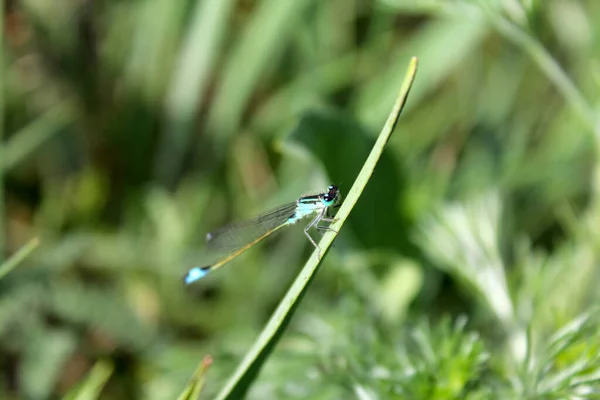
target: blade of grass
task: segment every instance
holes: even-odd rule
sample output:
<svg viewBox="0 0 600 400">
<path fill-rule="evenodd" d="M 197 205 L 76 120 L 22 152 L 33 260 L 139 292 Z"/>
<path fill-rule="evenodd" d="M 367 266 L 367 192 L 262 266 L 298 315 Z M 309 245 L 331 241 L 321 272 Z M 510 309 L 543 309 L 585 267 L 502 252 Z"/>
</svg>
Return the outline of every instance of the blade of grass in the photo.
<svg viewBox="0 0 600 400">
<path fill-rule="evenodd" d="M 259 83 L 261 76 L 281 53 L 284 48 L 293 35 L 294 28 L 306 9 L 313 1 L 309 0 L 284 1 L 276 0 L 264 0 L 257 3 L 256 10 L 242 31 L 239 42 L 233 50 L 225 66 L 221 76 L 221 83 L 215 96 L 214 104 L 209 114 L 207 125 L 209 129 L 217 131 L 215 138 L 221 144 L 234 134 L 238 128 L 245 108 L 255 88 Z"/>
<path fill-rule="evenodd" d="M 156 166 L 157 174 L 162 181 L 169 182 L 178 170 L 193 127 L 194 118 L 198 105 L 202 103 L 216 59 L 227 30 L 227 24 L 234 4 L 232 0 L 211 0 L 196 4 L 195 14 L 181 48 L 173 79 L 166 98 L 165 110 L 167 115 L 167 128 L 163 133 L 162 144 L 159 148 L 159 158 Z"/>
<path fill-rule="evenodd" d="M 195 372 L 187 386 L 177 400 L 188 400 L 199 399 L 201 391 L 204 386 L 206 379 L 206 374 L 209 368 L 212 363 L 212 357 L 207 355 L 200 364 L 197 368 Z"/>
<path fill-rule="evenodd" d="M 216 398 L 221 399 L 239 399 L 243 397 L 256 377 L 260 369 L 286 328 L 314 276 L 323 258 L 319 258 L 319 254 L 316 250 L 301 271 L 252 347 Z M 359 198 L 371 176 L 387 142 L 393 131 L 404 106 L 415 76 L 417 67 L 417 57 L 412 57 L 404 81 L 392 110 L 373 148 L 336 216 L 336 220 L 331 226 L 334 231 L 327 232 L 319 244 L 323 254 L 325 254 Z"/>
<path fill-rule="evenodd" d="M 99 398 L 103 388 L 114 371 L 114 365 L 109 361 L 98 361 L 90 372 L 78 386 L 64 397 L 64 400 L 93 400 Z"/>
<path fill-rule="evenodd" d="M 5 237 L 4 236 L 4 181 L 2 171 L 0 168 L 0 257 L 4 256 Z M 0 160 L 3 160 L 5 156 L 3 147 L 4 131 L 4 102 L 5 104 L 4 96 L 5 92 L 4 85 L 4 80 L 3 77 L 0 81 Z M 1 43 L 5 44 L 4 35 L 4 29 L 5 7 L 4 0 L 0 0 L 0 35 L 2 39 Z M 0 53 L 0 68 L 2 77 L 6 76 L 5 73 L 5 69 L 4 49 Z"/>
<path fill-rule="evenodd" d="M 7 260 L 0 265 L 0 279 L 1 279 L 17 266 L 29 255 L 38 247 L 40 243 L 39 238 L 35 237 L 22 247 L 14 254 Z"/>
<path fill-rule="evenodd" d="M 534 62 L 573 108 L 578 115 L 589 127 L 596 136 L 596 140 L 599 140 L 600 130 L 595 112 L 593 108 L 586 99 L 565 70 L 540 42 L 529 35 L 519 27 L 507 20 L 499 13 L 495 10 L 487 8 L 485 3 L 482 3 L 484 8 L 488 12 L 490 20 L 496 29 L 509 40 L 524 51 Z"/>
<path fill-rule="evenodd" d="M 422 83 L 413 91 L 411 103 L 406 111 L 410 112 L 411 107 L 417 106 L 420 102 L 459 68 L 461 63 L 477 50 L 487 35 L 488 29 L 484 20 L 475 13 L 467 19 L 463 16 L 459 19 L 453 18 L 437 20 L 430 22 L 407 40 L 406 47 L 400 55 L 410 55 L 418 51 L 419 57 L 422 62 L 420 73 Z M 354 104 L 358 120 L 368 127 L 375 129 L 388 112 L 388 106 L 395 98 L 395 85 L 390 85 L 390 81 L 395 84 L 401 80 L 401 63 L 396 61 L 395 65 L 390 65 L 380 74 L 366 81 L 360 88 Z"/>
<path fill-rule="evenodd" d="M 0 158 L 0 174 L 15 167 L 54 135 L 59 133 L 66 127 L 71 124 L 75 116 L 74 106 L 71 101 L 66 100 L 54 106 L 32 122 L 13 135 L 10 140 L 4 145 L 0 144 L 0 151 L 5 156 Z"/>
</svg>

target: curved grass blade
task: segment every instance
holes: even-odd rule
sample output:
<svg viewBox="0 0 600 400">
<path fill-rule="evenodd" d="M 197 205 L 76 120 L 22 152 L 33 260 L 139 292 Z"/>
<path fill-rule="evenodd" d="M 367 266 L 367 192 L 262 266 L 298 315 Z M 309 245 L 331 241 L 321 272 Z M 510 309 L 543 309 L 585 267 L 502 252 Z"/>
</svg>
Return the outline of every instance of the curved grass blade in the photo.
<svg viewBox="0 0 600 400">
<path fill-rule="evenodd" d="M 242 399 L 259 372 L 262 365 L 282 335 L 314 276 L 322 260 L 319 256 L 319 252 L 315 251 L 301 271 L 252 347 L 216 398 L 221 399 Z M 336 216 L 336 220 L 330 227 L 338 233 L 359 198 L 371 176 L 387 142 L 393 131 L 404 106 L 415 76 L 417 67 L 417 57 L 412 57 L 404 81 L 392 110 L 373 148 Z M 319 243 L 322 257 L 326 254 L 337 233 L 333 231 L 328 231 Z"/>
<path fill-rule="evenodd" d="M 28 256 L 39 246 L 40 240 L 36 237 L 34 237 L 7 260 L 0 264 L 0 280 L 16 267 Z"/>
</svg>

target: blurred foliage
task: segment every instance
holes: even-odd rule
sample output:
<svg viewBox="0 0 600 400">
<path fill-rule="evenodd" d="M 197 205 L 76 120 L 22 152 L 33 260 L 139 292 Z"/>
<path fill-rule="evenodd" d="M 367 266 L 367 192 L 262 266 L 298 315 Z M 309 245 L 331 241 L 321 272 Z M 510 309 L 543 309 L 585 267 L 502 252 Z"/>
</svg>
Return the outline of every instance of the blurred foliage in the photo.
<svg viewBox="0 0 600 400">
<path fill-rule="evenodd" d="M 599 163 L 600 33 L 600 3 L 592 0 L 293 0 L 85 0 L 81 1 L 3 0 L 0 149 L 0 399 L 41 398 L 173 399 L 191 392 L 188 381 L 203 387 L 202 398 L 212 398 L 243 356 L 312 249 L 298 226 L 288 229 L 197 284 L 184 288 L 180 276 L 201 257 L 203 234 L 223 223 L 248 216 L 333 183 L 347 191 L 390 110 L 410 56 L 420 57 L 419 72 L 405 112 L 368 187 L 344 227 L 290 328 L 254 384 L 248 398 L 377 399 L 597 398 L 600 394 L 598 299 L 600 243 Z M 205 355 L 214 357 L 210 369 L 201 369 Z"/>
</svg>

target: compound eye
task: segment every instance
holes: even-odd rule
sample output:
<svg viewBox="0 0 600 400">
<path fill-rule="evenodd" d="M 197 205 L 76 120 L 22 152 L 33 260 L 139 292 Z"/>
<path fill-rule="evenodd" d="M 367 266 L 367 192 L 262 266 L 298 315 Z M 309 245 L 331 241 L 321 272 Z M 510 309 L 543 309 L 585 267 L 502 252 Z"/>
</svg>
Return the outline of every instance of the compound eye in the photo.
<svg viewBox="0 0 600 400">
<path fill-rule="evenodd" d="M 327 195 L 333 200 L 337 197 L 338 193 L 338 187 L 334 185 L 330 185 L 332 186 L 329 186 L 328 194 Z"/>
</svg>

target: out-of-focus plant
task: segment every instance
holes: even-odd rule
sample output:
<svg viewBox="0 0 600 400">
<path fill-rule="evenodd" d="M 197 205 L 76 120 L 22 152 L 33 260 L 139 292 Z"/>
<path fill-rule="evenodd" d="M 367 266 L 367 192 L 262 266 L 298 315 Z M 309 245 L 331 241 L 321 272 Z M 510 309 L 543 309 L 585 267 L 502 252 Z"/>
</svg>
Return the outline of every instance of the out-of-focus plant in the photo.
<svg viewBox="0 0 600 400">
<path fill-rule="evenodd" d="M 593 1 L 372 0 L 296 1 L 173 0 L 56 2 L 45 0 L 7 0 L 2 3 L 2 61 L 0 159 L 0 398 L 59 398 L 161 399 L 178 397 L 207 353 L 214 358 L 210 369 L 198 376 L 205 399 L 218 392 L 248 349 L 304 263 L 310 249 L 299 227 L 282 232 L 199 284 L 185 288 L 179 280 L 187 267 L 199 259 L 204 233 L 226 222 L 242 218 L 335 182 L 346 194 L 388 113 L 411 55 L 420 57 L 419 74 L 401 123 L 285 335 L 251 388 L 248 398 L 597 398 L 597 302 L 600 211 L 598 199 L 598 99 L 600 95 L 600 3 Z"/>
</svg>

